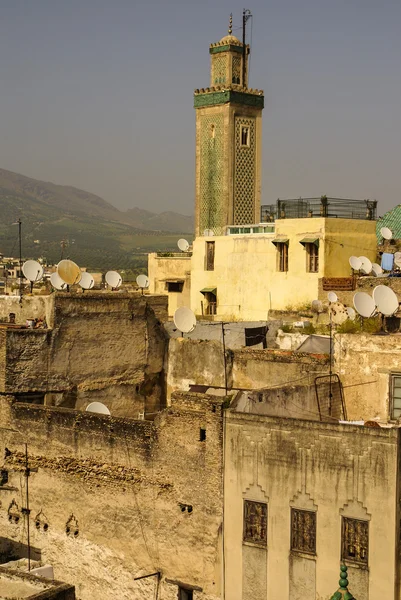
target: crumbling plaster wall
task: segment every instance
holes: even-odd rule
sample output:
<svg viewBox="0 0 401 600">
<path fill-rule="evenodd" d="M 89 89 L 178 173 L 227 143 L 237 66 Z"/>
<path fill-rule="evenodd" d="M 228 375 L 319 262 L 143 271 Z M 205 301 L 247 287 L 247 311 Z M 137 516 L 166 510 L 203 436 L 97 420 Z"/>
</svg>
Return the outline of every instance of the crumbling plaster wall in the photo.
<svg viewBox="0 0 401 600">
<path fill-rule="evenodd" d="M 257 389 L 280 386 L 301 382 L 305 385 L 313 383 L 316 376 L 327 373 L 329 360 L 328 356 L 277 350 L 248 348 L 231 350 L 226 349 L 226 359 L 227 381 L 229 388 L 250 389 Z M 213 340 L 194 340 L 186 338 L 169 339 L 167 366 L 167 397 L 175 390 L 187 390 L 192 385 L 199 385 L 219 387 L 225 388 L 223 347 L 220 342 Z"/>
<path fill-rule="evenodd" d="M 17 524 L 9 522 L 7 510 L 14 499 L 20 508 L 25 505 L 24 460 L 22 441 L 27 441 L 30 467 L 33 471 L 29 481 L 31 516 L 31 544 L 40 550 L 43 562 L 52 564 L 57 578 L 75 585 L 78 600 L 111 600 L 141 600 L 154 597 L 156 578 L 134 581 L 134 577 L 160 571 L 162 575 L 160 598 L 177 598 L 177 581 L 195 587 L 194 599 L 215 600 L 220 597 L 220 574 L 219 553 L 222 519 L 222 425 L 221 404 L 217 399 L 191 394 L 177 394 L 169 408 L 159 414 L 154 422 L 138 421 L 10 402 L 2 396 L 2 426 L 19 429 L 21 436 L 0 429 L 0 448 L 9 447 L 11 454 L 3 465 L 9 472 L 9 484 L 13 489 L 1 491 L 0 535 L 26 544 L 26 521 L 22 516 Z M 200 441 L 200 428 L 206 430 L 206 440 Z M 70 536 L 66 532 L 66 526 L 72 514 Z M 40 528 L 35 526 L 40 512 Z M 49 525 L 46 532 L 43 527 L 45 521 Z"/>
<path fill-rule="evenodd" d="M 399 335 L 388 335 L 382 336 L 362 334 L 336 334 L 334 338 L 334 369 L 340 377 L 343 385 L 348 418 L 352 420 L 380 420 L 386 422 L 390 419 L 390 374 L 401 372 L 401 347 Z"/>
<path fill-rule="evenodd" d="M 5 370 L 0 385 L 3 392 L 16 393 L 38 391 L 47 393 L 49 402 L 83 409 L 94 400 L 105 402 L 115 416 L 135 416 L 140 412 L 155 413 L 164 403 L 164 385 L 163 366 L 165 347 L 165 332 L 158 319 L 167 316 L 167 298 L 155 299 L 135 294 L 90 293 L 86 294 L 53 294 L 54 317 L 52 330 L 9 329 L 1 332 L 0 356 L 5 352 Z"/>
<path fill-rule="evenodd" d="M 233 600 L 278 598 L 329 600 L 338 586 L 338 570 L 341 553 L 341 516 L 369 521 L 369 550 L 368 569 L 347 561 L 350 588 L 356 599 L 367 600 L 378 597 L 397 598 L 399 520 L 398 505 L 398 466 L 399 430 L 313 422 L 228 412 L 226 416 L 225 461 L 225 542 L 230 551 L 226 553 L 226 598 Z M 316 556 L 291 550 L 291 507 L 303 510 L 316 511 Z M 267 503 L 267 548 L 255 548 L 243 541 L 243 522 L 244 500 Z M 251 553 L 258 555 L 256 576 L 249 559 Z"/>
<path fill-rule="evenodd" d="M 41 318 L 45 318 L 49 326 L 52 326 L 52 317 L 54 302 L 54 294 L 49 295 L 27 295 L 22 297 L 22 303 L 20 300 L 19 296 L 0 295 L 0 322 L 3 321 L 8 322 L 10 313 L 14 313 L 16 317 L 16 324 L 25 324 L 27 319 Z"/>
</svg>

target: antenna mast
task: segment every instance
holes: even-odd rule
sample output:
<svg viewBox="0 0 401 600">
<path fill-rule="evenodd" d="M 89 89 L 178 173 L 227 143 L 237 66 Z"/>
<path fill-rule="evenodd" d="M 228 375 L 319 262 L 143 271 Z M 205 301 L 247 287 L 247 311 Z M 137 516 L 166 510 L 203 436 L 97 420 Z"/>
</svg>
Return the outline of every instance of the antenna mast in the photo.
<svg viewBox="0 0 401 600">
<path fill-rule="evenodd" d="M 248 9 L 244 9 L 243 12 L 242 24 L 243 36 L 243 51 L 242 74 L 242 87 L 245 88 L 246 62 L 246 24 L 249 18 L 252 17 L 251 11 Z"/>
</svg>

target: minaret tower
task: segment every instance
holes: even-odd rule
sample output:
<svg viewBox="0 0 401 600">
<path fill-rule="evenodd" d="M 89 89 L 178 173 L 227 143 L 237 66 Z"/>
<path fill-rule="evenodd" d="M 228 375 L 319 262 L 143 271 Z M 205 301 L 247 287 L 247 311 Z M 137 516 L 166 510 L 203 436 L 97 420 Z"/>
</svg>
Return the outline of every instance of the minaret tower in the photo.
<svg viewBox="0 0 401 600">
<path fill-rule="evenodd" d="M 194 90 L 194 106 L 196 110 L 196 236 L 203 236 L 205 230 L 212 230 L 214 235 L 224 235 L 226 226 L 257 223 L 260 219 L 261 167 L 261 140 L 262 112 L 264 105 L 263 91 L 248 88 L 248 69 L 249 47 L 232 35 L 232 16 L 230 16 L 229 34 L 210 46 L 211 66 L 210 87 Z M 244 40 L 246 18 L 244 13 Z"/>
</svg>

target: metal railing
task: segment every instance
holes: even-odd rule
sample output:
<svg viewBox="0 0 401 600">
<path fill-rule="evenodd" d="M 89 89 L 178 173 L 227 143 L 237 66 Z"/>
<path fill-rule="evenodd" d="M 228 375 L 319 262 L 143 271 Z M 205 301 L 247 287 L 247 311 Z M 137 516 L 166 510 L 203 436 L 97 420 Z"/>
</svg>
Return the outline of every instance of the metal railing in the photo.
<svg viewBox="0 0 401 600">
<path fill-rule="evenodd" d="M 316 217 L 354 219 L 363 220 L 376 220 L 377 214 L 377 200 L 358 200 L 334 198 L 329 198 L 324 195 L 319 198 L 308 198 L 288 199 L 284 200 L 278 199 L 276 204 L 266 205 L 261 205 L 261 223 L 273 222 L 277 219 L 294 218 L 312 218 Z"/>
</svg>

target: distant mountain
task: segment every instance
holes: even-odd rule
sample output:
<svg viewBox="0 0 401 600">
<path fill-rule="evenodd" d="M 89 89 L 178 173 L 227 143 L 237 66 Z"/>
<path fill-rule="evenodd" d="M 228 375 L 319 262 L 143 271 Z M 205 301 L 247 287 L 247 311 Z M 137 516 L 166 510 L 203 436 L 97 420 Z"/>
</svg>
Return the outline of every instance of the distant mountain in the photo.
<svg viewBox="0 0 401 600">
<path fill-rule="evenodd" d="M 121 211 L 98 196 L 70 186 L 63 186 L 36 180 L 0 168 L 0 252 L 7 255 L 16 254 L 16 228 L 10 226 L 21 217 L 23 233 L 23 254 L 27 257 L 45 256 L 54 263 L 60 259 L 62 245 L 65 247 L 64 254 L 91 268 L 134 268 L 145 263 L 145 253 L 156 250 L 173 250 L 180 234 L 190 234 L 193 230 L 193 223 L 190 217 L 169 212 L 164 212 L 159 215 L 146 210 L 135 208 L 125 211 Z"/>
</svg>

